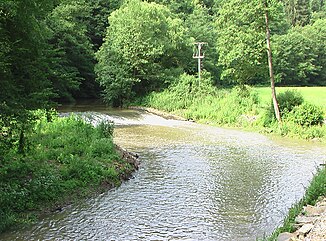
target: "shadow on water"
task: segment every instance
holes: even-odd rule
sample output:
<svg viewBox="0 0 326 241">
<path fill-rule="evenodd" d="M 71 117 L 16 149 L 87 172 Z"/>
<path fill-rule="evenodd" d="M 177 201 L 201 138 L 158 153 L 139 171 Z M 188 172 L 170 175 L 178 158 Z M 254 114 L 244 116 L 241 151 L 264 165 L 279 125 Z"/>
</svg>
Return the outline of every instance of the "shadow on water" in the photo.
<svg viewBox="0 0 326 241">
<path fill-rule="evenodd" d="M 253 240 L 271 232 L 276 226 L 280 225 L 289 207 L 301 197 L 318 164 L 325 161 L 326 149 L 315 144 L 285 142 L 271 139 L 259 134 L 213 127 L 186 122 L 167 120 L 149 113 L 131 110 L 113 110 L 101 105 L 83 103 L 68 107 L 64 106 L 60 108 L 60 112 L 74 112 L 85 117 L 89 116 L 96 120 L 110 119 L 117 124 L 114 139 L 116 143 L 140 155 L 142 164 L 140 169 L 133 178 L 118 188 L 74 206 L 65 208 L 62 212 L 47 216 L 35 224 L 0 236 L 0 240 L 153 240 Z"/>
</svg>

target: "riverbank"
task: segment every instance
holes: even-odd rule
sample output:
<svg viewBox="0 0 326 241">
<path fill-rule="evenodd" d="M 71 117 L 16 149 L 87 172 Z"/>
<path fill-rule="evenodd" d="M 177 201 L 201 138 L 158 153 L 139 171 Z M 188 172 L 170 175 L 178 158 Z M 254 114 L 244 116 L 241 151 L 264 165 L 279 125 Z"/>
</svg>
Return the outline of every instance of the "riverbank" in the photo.
<svg viewBox="0 0 326 241">
<path fill-rule="evenodd" d="M 274 111 L 271 104 L 266 104 L 260 97 L 256 90 L 246 86 L 229 89 L 219 89 L 204 82 L 200 86 L 180 81 L 177 85 L 158 93 L 154 92 L 136 101 L 134 104 L 150 108 L 158 109 L 183 118 L 187 120 L 192 120 L 201 123 L 224 127 L 233 127 L 268 134 L 273 134 L 297 139 L 310 140 L 326 143 L 326 117 L 321 106 L 309 103 L 300 93 L 294 90 L 293 91 L 283 92 L 278 95 L 280 109 L 282 116 L 282 125 L 279 124 L 274 116 Z M 179 92 L 185 88 L 186 90 Z"/>
<path fill-rule="evenodd" d="M 187 119 L 177 115 L 164 111 L 159 110 L 154 108 L 138 106 L 131 106 L 127 109 L 138 110 L 145 111 L 149 113 L 154 114 L 158 116 L 162 117 L 166 119 L 176 120 L 185 121 L 189 121 Z"/>
<path fill-rule="evenodd" d="M 325 240 L 326 236 L 326 168 L 322 167 L 317 173 L 312 180 L 303 198 L 290 209 L 287 216 L 284 220 L 283 225 L 275 230 L 271 236 L 266 240 L 270 241 L 290 241 L 288 240 L 299 241 L 303 240 L 316 241 Z"/>
<path fill-rule="evenodd" d="M 113 126 L 109 123 L 102 123 L 96 127 L 95 127 L 73 116 L 65 118 L 55 118 L 49 123 L 45 117 L 37 122 L 32 132 L 26 134 L 26 152 L 21 154 L 14 149 L 9 149 L 0 161 L 0 233 L 15 225 L 25 224 L 34 221 L 43 213 L 61 210 L 63 206 L 89 196 L 103 192 L 120 185 L 122 181 L 129 179 L 134 171 L 138 169 L 139 163 L 137 156 L 115 145 L 112 138 Z"/>
<path fill-rule="evenodd" d="M 295 218 L 295 225 L 296 230 L 293 232 L 284 232 L 279 234 L 276 241 L 303 241 L 307 240 L 312 241 L 322 241 L 326 239 L 326 198 L 325 196 L 318 202 L 317 202 L 315 206 L 308 205 L 303 207 L 300 215 Z"/>
</svg>

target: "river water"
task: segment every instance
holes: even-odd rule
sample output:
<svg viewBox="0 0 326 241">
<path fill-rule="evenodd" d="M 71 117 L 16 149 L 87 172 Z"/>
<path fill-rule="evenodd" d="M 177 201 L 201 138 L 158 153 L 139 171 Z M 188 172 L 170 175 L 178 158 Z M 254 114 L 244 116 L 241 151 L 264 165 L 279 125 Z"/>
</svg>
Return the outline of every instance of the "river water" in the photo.
<svg viewBox="0 0 326 241">
<path fill-rule="evenodd" d="M 183 121 L 167 120 L 149 113 L 133 110 L 111 110 L 100 104 L 87 104 L 61 107 L 61 112 L 76 112 L 95 123 L 104 118 L 116 122 L 115 142 L 124 148 L 140 154 L 141 166 L 132 179 L 124 183 L 118 188 L 109 191 L 96 197 L 65 208 L 60 212 L 45 216 L 36 224 L 1 235 L 0 240 L 240 240 L 255 240 L 271 233 L 283 220 L 289 207 L 303 196 L 305 188 L 309 183 L 319 164 L 325 162 L 326 148 L 317 144 L 281 139 L 273 139 L 260 134 L 207 126 Z"/>
</svg>

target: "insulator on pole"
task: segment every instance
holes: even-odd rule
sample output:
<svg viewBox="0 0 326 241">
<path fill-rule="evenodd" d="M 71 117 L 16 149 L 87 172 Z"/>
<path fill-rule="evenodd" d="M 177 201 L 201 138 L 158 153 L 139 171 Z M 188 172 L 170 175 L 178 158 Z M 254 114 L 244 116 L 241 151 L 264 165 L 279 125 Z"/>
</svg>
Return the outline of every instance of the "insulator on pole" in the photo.
<svg viewBox="0 0 326 241">
<path fill-rule="evenodd" d="M 193 58 L 198 59 L 198 77 L 200 82 L 201 76 L 201 58 L 202 60 L 205 56 L 204 57 L 204 52 L 202 50 L 203 45 L 208 44 L 205 42 L 195 42 L 194 44 L 195 46 L 193 56 Z"/>
</svg>

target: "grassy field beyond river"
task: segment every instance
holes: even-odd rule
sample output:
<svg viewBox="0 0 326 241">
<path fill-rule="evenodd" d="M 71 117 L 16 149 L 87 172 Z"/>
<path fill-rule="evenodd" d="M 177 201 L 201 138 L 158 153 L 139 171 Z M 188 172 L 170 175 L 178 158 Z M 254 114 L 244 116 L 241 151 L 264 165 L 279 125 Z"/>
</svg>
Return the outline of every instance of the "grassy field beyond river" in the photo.
<svg viewBox="0 0 326 241">
<path fill-rule="evenodd" d="M 135 166 L 122 159 L 117 151 L 112 139 L 112 127 L 110 123 L 103 123 L 95 127 L 75 117 L 75 116 L 64 118 L 54 118 L 52 122 L 48 122 L 45 117 L 36 123 L 34 129 L 27 137 L 28 142 L 27 149 L 24 154 L 19 154 L 13 149 L 9 150 L 0 161 L 0 233 L 15 224 L 25 223 L 34 220 L 41 211 L 60 209 L 61 205 L 72 202 L 74 199 L 116 186 L 134 170 Z"/>
<path fill-rule="evenodd" d="M 323 108 L 325 115 L 326 113 L 326 87 L 277 87 L 276 89 L 277 93 L 281 93 L 286 91 L 287 90 L 295 90 L 301 93 L 306 101 L 321 107 Z M 261 99 L 262 103 L 264 103 L 269 104 L 271 99 L 271 88 L 269 87 L 255 87 L 254 89 L 258 94 Z"/>
<path fill-rule="evenodd" d="M 282 125 L 278 124 L 274 116 L 273 109 L 271 105 L 271 90 L 267 87 L 252 87 L 244 86 L 231 89 L 222 89 L 212 86 L 209 79 L 202 79 L 200 84 L 195 76 L 183 75 L 178 83 L 159 93 L 153 92 L 140 100 L 138 104 L 169 112 L 202 123 L 206 123 L 214 125 L 245 128 L 265 133 L 273 133 L 279 135 L 311 140 L 312 139 L 326 142 L 326 125 L 322 123 L 326 117 L 326 87 L 291 87 L 277 88 L 278 97 L 283 94 L 283 98 L 279 98 L 279 102 L 282 118 Z M 300 99 L 299 104 L 297 99 Z"/>
</svg>

